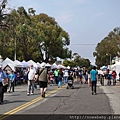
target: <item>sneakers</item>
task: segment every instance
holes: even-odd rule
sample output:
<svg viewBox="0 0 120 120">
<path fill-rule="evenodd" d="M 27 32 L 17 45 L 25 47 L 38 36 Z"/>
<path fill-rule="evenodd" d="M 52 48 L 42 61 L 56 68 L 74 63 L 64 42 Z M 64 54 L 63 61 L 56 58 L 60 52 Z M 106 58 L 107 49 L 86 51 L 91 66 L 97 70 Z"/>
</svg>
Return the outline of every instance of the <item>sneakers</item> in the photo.
<svg viewBox="0 0 120 120">
<path fill-rule="evenodd" d="M 27 96 L 29 96 L 29 93 L 27 93 Z"/>
<path fill-rule="evenodd" d="M 31 94 L 28 92 L 27 95 L 28 96 Z M 32 96 L 34 93 L 31 93 Z"/>
<path fill-rule="evenodd" d="M 45 91 L 42 95 L 43 98 L 45 98 Z"/>
<path fill-rule="evenodd" d="M 92 95 L 97 95 L 97 93 L 93 92 L 92 91 Z"/>
<path fill-rule="evenodd" d="M 3 105 L 3 102 L 0 101 L 0 105 Z"/>
</svg>

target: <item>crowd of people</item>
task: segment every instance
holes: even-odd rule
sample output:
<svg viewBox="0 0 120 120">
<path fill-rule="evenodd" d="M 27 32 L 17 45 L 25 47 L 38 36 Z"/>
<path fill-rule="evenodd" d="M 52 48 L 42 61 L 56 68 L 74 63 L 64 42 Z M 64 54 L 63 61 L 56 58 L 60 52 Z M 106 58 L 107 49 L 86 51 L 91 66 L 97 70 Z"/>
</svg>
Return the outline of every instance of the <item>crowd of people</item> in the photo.
<svg viewBox="0 0 120 120">
<path fill-rule="evenodd" d="M 27 95 L 33 95 L 34 93 L 34 89 L 38 89 L 38 87 L 39 85 L 41 97 L 45 98 L 45 94 L 47 89 L 48 84 L 51 86 L 55 85 L 59 87 L 58 88 L 62 87 L 62 85 L 65 85 L 69 83 L 67 82 L 71 79 L 73 84 L 74 80 L 78 81 L 81 84 L 88 84 L 88 86 L 91 86 L 92 95 L 96 95 L 97 93 L 96 88 L 97 82 L 99 79 L 102 86 L 104 83 L 104 79 L 107 79 L 108 81 L 107 85 L 111 85 L 111 80 L 113 80 L 113 85 L 117 84 L 116 83 L 116 75 L 117 75 L 115 71 L 110 72 L 107 68 L 106 72 L 103 74 L 99 73 L 95 66 L 92 67 L 92 69 L 77 69 L 79 68 L 75 69 L 71 68 L 70 69 L 64 68 L 57 68 L 53 69 L 47 68 L 43 65 L 41 68 L 37 69 L 31 64 L 29 68 L 25 68 L 21 70 L 23 71 L 15 71 L 11 70 L 8 74 L 7 71 L 2 70 L 2 66 L 0 64 L 0 104 L 3 104 L 4 93 L 7 92 L 14 92 L 15 90 L 15 86 L 18 85 L 27 84 Z M 5 79 L 8 81 L 8 85 L 4 86 L 2 80 Z"/>
<path fill-rule="evenodd" d="M 108 69 L 105 70 L 105 71 L 101 73 L 101 71 L 98 75 L 98 77 L 100 81 L 101 85 L 104 85 L 104 79 L 108 80 L 107 81 L 107 85 L 109 86 L 113 85 L 114 87 L 116 85 L 117 75 L 117 74 L 115 70 L 112 70 L 112 71 Z M 119 76 L 118 80 L 120 81 L 120 72 L 118 75 Z"/>
</svg>

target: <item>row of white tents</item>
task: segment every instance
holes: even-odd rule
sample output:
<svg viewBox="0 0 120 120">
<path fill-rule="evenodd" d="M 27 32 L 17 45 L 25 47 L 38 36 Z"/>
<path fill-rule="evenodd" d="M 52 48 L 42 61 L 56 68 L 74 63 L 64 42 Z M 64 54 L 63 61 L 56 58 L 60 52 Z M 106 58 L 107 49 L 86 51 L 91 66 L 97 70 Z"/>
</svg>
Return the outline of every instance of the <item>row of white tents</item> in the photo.
<svg viewBox="0 0 120 120">
<path fill-rule="evenodd" d="M 18 61 L 19 60 L 12 61 L 11 59 L 7 58 L 2 62 L 2 68 L 4 69 L 8 66 L 13 70 L 15 70 L 15 68 L 25 68 L 30 67 L 31 63 L 35 68 L 40 68 L 44 65 L 46 67 L 50 67 L 52 69 L 59 68 L 57 69 L 62 68 L 66 68 L 62 65 L 58 65 L 55 63 L 51 65 L 48 63 L 43 62 L 41 63 L 37 62 L 37 63 L 32 60 L 27 61 L 27 62 L 23 60 L 22 62 Z M 68 66 L 67 68 L 69 69 L 71 67 Z"/>
</svg>

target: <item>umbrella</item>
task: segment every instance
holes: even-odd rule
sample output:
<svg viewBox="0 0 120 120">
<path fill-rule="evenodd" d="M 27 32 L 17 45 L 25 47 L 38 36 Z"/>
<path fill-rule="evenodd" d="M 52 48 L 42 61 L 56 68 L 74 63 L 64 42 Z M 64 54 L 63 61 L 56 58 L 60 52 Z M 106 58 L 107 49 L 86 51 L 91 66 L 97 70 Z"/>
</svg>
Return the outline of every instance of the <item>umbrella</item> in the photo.
<svg viewBox="0 0 120 120">
<path fill-rule="evenodd" d="M 104 66 L 102 67 L 101 68 L 102 71 L 107 70 L 107 66 Z"/>
</svg>

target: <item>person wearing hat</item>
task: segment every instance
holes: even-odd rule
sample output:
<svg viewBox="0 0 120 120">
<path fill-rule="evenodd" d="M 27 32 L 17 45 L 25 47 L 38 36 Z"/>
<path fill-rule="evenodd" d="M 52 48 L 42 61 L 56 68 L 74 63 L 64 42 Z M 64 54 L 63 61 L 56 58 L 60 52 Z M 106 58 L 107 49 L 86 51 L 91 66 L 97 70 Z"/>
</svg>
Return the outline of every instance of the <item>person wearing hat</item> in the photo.
<svg viewBox="0 0 120 120">
<path fill-rule="evenodd" d="M 2 65 L 0 65 L 0 104 L 3 104 L 4 94 L 4 87 L 3 80 L 7 78 L 7 77 L 6 73 L 2 70 Z"/>
</svg>

